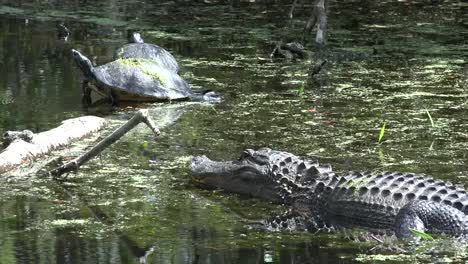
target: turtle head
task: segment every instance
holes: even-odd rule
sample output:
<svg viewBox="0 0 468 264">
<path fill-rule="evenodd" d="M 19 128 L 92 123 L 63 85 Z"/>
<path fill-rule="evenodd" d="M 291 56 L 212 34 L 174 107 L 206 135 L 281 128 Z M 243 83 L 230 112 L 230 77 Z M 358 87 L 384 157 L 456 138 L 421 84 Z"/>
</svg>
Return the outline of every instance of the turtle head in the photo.
<svg viewBox="0 0 468 264">
<path fill-rule="evenodd" d="M 70 36 L 71 32 L 65 25 L 64 22 L 61 22 L 56 25 L 57 31 L 57 37 L 62 40 L 67 41 L 69 36 Z"/>
<path fill-rule="evenodd" d="M 77 65 L 82 71 L 85 76 L 89 78 L 92 77 L 92 72 L 93 66 L 90 60 L 85 56 L 78 51 L 74 49 L 72 49 L 72 54 L 75 61 Z"/>
<path fill-rule="evenodd" d="M 129 43 L 144 43 L 144 41 L 140 34 L 137 32 L 132 32 L 129 37 Z"/>
</svg>

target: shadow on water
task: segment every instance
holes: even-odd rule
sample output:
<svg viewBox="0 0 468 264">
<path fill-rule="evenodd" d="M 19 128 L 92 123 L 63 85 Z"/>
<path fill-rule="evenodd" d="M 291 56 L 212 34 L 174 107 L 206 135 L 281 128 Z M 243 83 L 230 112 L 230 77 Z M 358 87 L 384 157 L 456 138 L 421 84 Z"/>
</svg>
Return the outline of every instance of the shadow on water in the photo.
<svg viewBox="0 0 468 264">
<path fill-rule="evenodd" d="M 81 106 L 80 73 L 69 55 L 70 48 L 79 49 L 99 65 L 111 60 L 114 50 L 125 42 L 127 31 L 139 30 L 148 42 L 158 44 L 172 52 L 182 67 L 182 76 L 196 88 L 212 89 L 224 93 L 224 101 L 217 106 L 197 105 L 178 108 L 168 114 L 158 105 L 147 105 L 162 127 L 162 135 L 155 141 L 147 128 L 136 129 L 62 183 L 39 178 L 1 180 L 0 185 L 0 263 L 138 263 L 143 256 L 147 263 L 338 263 L 402 261 L 430 263 L 441 257 L 463 262 L 466 258 L 465 246 L 456 247 L 448 242 L 423 246 L 400 256 L 389 250 L 371 251 L 375 243 L 354 242 L 345 235 L 264 232 L 255 229 L 244 220 L 260 220 L 286 208 L 261 201 L 215 191 L 200 190 L 190 183 L 187 164 L 192 155 L 206 154 L 214 159 L 234 159 L 242 149 L 267 146 L 331 162 L 338 171 L 376 168 L 426 173 L 466 185 L 468 136 L 467 45 L 467 23 L 462 3 L 457 1 L 402 1 L 398 2 L 352 1 L 335 1 L 331 3 L 328 43 L 324 54 L 329 62 L 318 76 L 308 79 L 309 66 L 316 60 L 297 62 L 270 61 L 269 55 L 275 43 L 284 36 L 298 40 L 309 9 L 299 9 L 291 28 L 285 29 L 289 1 L 211 1 L 45 1 L 13 1 L 3 0 L 0 10 L 0 131 L 24 129 L 43 131 L 55 126 L 64 119 L 89 113 Z M 128 109 L 116 111 L 105 107 L 89 110 L 91 114 L 112 115 L 121 123 L 129 117 Z M 62 20 L 73 32 L 67 43 L 57 39 L 55 25 Z M 377 144 L 380 127 L 386 120 L 387 126 L 383 143 Z M 306 90 L 301 97 L 296 94 L 303 83 Z M 427 111 L 434 120 L 434 128 L 429 122 Z"/>
</svg>

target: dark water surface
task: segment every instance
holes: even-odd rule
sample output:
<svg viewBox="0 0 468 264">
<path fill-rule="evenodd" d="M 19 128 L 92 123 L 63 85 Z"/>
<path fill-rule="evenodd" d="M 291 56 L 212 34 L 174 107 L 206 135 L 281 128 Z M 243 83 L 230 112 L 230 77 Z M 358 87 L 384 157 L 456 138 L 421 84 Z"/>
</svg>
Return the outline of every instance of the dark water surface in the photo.
<svg viewBox="0 0 468 264">
<path fill-rule="evenodd" d="M 173 105 L 168 109 L 161 105 L 147 105 L 155 118 L 178 121 L 162 129 L 163 135 L 154 141 L 148 129 L 143 126 L 125 137 L 63 182 L 31 177 L 27 180 L 12 178 L 0 181 L 0 263 L 194 263 L 347 263 L 363 261 L 391 261 L 422 262 L 466 260 L 466 247 L 443 242 L 401 255 L 384 249 L 371 250 L 377 244 L 354 241 L 340 234 L 281 233 L 258 231 L 246 222 L 265 218 L 285 209 L 259 200 L 199 189 L 190 182 L 186 164 L 192 155 L 205 154 L 214 159 L 235 159 L 242 149 L 266 146 L 320 159 L 332 163 L 336 170 L 384 169 L 417 172 L 467 185 L 468 113 L 468 33 L 465 3 L 454 1 L 391 1 L 334 1 L 331 5 L 327 48 L 323 54 L 329 62 L 322 73 L 311 79 L 307 78 L 310 61 L 294 62 L 271 61 L 268 56 L 275 42 L 285 35 L 298 39 L 309 10 L 301 11 L 291 28 L 285 29 L 289 1 L 232 4 L 228 3 L 180 1 L 17 1 L 1 0 L 0 8 L 0 131 L 26 129 L 38 132 L 57 126 L 62 120 L 87 114 L 112 115 L 121 120 L 128 119 L 130 110 L 113 110 L 108 107 L 87 110 L 81 105 L 80 88 L 81 75 L 71 59 L 70 48 L 79 49 L 99 65 L 110 60 L 114 50 L 126 41 L 127 30 L 139 30 L 148 42 L 159 44 L 172 52 L 182 67 L 182 76 L 196 88 L 208 88 L 224 93 L 224 101 L 218 105 Z M 57 40 L 54 25 L 62 20 L 74 32 L 68 42 Z M 380 128 L 385 121 L 386 127 L 383 144 L 376 144 Z M 297 96 L 297 91 L 304 84 L 304 96 Z"/>
</svg>

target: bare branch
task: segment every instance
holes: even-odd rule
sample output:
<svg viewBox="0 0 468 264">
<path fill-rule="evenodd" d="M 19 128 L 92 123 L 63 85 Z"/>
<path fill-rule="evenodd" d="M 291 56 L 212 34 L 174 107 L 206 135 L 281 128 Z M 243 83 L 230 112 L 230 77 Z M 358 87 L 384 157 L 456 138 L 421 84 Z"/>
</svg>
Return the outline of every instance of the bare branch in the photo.
<svg viewBox="0 0 468 264">
<path fill-rule="evenodd" d="M 293 19 L 294 11 L 296 7 L 297 3 L 298 0 L 294 0 L 293 2 L 288 16 L 291 21 Z"/>
<path fill-rule="evenodd" d="M 157 137 L 160 133 L 148 113 L 148 110 L 139 110 L 129 121 L 113 132 L 113 133 L 102 140 L 95 146 L 85 153 L 69 162 L 55 169 L 51 170 L 47 175 L 57 177 L 67 172 L 77 170 L 80 166 L 96 156 L 106 148 L 115 142 L 141 122 L 145 123 L 152 131 Z"/>
</svg>

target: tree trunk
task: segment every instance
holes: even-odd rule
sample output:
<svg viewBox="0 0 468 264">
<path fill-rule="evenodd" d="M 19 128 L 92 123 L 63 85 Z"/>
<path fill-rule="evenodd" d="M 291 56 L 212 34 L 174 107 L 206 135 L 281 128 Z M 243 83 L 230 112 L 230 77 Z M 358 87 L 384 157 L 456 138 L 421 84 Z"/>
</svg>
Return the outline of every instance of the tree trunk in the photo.
<svg viewBox="0 0 468 264">
<path fill-rule="evenodd" d="M 327 24 L 327 18 L 326 14 L 328 5 L 326 0 L 315 0 L 314 6 L 310 17 L 304 29 L 303 36 L 303 43 L 305 47 L 308 35 L 310 34 L 313 28 L 317 25 L 317 29 L 315 41 L 319 46 L 325 45 L 325 39 Z"/>
</svg>

